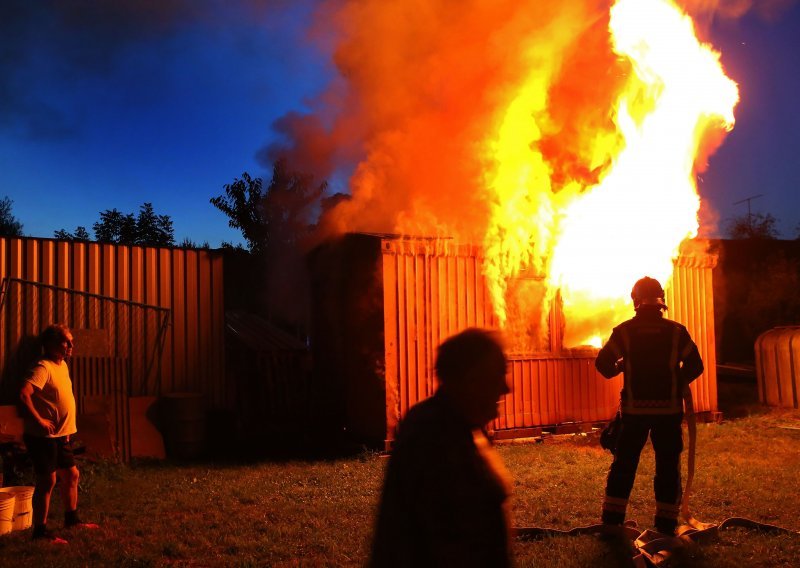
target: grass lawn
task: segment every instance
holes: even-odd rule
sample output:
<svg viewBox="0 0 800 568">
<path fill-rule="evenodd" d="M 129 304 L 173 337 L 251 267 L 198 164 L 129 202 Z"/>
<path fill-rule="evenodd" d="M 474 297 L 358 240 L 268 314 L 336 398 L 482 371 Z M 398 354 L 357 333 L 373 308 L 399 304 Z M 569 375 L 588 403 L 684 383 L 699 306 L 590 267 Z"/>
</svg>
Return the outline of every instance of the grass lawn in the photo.
<svg viewBox="0 0 800 568">
<path fill-rule="evenodd" d="M 38 566 L 359 566 L 365 562 L 386 459 L 369 452 L 356 457 L 322 461 L 263 462 L 247 464 L 190 464 L 152 463 L 129 466 L 84 463 L 81 484 L 82 517 L 102 524 L 100 530 L 61 533 L 71 541 L 66 547 L 31 542 L 29 531 L 0 537 L 0 565 Z M 800 412 L 772 412 L 699 427 L 698 469 L 693 509 L 700 520 L 718 522 L 730 516 L 743 516 L 800 530 L 800 495 L 797 478 L 800 467 L 800 429 Z M 539 444 L 500 446 L 500 452 L 515 477 L 514 524 L 565 528 L 597 522 L 609 457 L 591 438 L 572 436 Z M 767 567 L 800 565 L 800 536 L 773 536 L 742 529 L 723 531 L 718 541 L 688 548 L 679 565 L 697 567 Z M 591 537 L 553 538 L 516 544 L 518 566 L 627 566 L 625 551 Z M 649 446 L 644 452 L 628 515 L 645 528 L 650 526 L 654 504 L 652 493 L 653 455 Z M 54 494 L 51 528 L 61 529 L 62 508 Z"/>
</svg>

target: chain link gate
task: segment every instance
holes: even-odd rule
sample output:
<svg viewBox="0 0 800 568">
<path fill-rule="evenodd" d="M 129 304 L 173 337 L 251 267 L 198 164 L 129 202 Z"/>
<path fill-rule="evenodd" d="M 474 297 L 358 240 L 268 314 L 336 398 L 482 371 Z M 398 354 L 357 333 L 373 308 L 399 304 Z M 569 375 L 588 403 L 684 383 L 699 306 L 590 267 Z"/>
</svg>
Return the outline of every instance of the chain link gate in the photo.
<svg viewBox="0 0 800 568">
<path fill-rule="evenodd" d="M 0 395 L 4 401 L 15 401 L 22 378 L 41 353 L 37 337 L 44 328 L 53 323 L 62 323 L 70 327 L 76 341 L 70 364 L 70 372 L 79 416 L 106 413 L 110 420 L 110 434 L 114 453 L 125 462 L 131 457 L 131 438 L 128 399 L 132 396 L 160 396 L 162 371 L 161 363 L 167 328 L 171 319 L 171 309 L 17 278 L 5 278 L 0 285 Z"/>
</svg>

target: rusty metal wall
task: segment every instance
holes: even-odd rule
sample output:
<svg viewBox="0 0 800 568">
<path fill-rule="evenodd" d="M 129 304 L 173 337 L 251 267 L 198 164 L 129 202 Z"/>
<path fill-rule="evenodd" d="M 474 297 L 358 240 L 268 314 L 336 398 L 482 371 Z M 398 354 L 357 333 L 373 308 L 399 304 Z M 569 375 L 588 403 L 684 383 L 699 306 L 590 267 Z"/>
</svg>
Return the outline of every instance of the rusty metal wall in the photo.
<svg viewBox="0 0 800 568">
<path fill-rule="evenodd" d="M 469 326 L 498 327 L 481 270 L 481 251 L 478 247 L 456 244 L 449 240 L 384 238 L 381 242 L 382 257 L 387 439 L 391 440 L 398 421 L 412 405 L 432 394 L 435 388 L 433 370 L 436 346 L 445 338 Z M 512 355 L 508 379 L 513 391 L 501 403 L 501 414 L 494 424 L 495 430 L 519 430 L 568 422 L 591 422 L 609 419 L 617 409 L 622 379 L 605 380 L 594 370 L 594 350 L 564 350 L 554 344 L 549 354 Z M 716 411 L 717 405 L 711 271 L 717 259 L 704 253 L 677 259 L 672 283 L 667 289 L 668 317 L 684 324 L 695 339 L 705 362 L 706 372 L 693 384 L 697 411 Z M 554 343 L 559 341 L 557 325 L 552 325 L 561 314 L 550 314 Z"/>
<path fill-rule="evenodd" d="M 23 294 L 8 293 L 0 314 L 0 364 L 5 382 L 11 379 L 5 375 L 22 344 L 53 322 L 62 322 L 89 339 L 101 329 L 110 352 L 99 355 L 137 359 L 137 351 L 158 343 L 159 319 L 148 316 L 150 307 L 168 314 L 157 380 L 141 378 L 148 370 L 133 368 L 128 395 L 151 395 L 179 391 L 202 392 L 211 407 L 227 408 L 232 402 L 225 386 L 224 360 L 223 259 L 217 251 L 127 246 L 35 238 L 0 238 L 0 282 L 7 278 L 26 288 Z M 96 307 L 109 298 L 118 300 L 113 309 Z"/>
<path fill-rule="evenodd" d="M 800 407 L 800 326 L 785 326 L 771 329 L 760 335 L 755 342 L 755 351 L 757 380 L 760 402 L 770 406 L 796 409 Z"/>
</svg>

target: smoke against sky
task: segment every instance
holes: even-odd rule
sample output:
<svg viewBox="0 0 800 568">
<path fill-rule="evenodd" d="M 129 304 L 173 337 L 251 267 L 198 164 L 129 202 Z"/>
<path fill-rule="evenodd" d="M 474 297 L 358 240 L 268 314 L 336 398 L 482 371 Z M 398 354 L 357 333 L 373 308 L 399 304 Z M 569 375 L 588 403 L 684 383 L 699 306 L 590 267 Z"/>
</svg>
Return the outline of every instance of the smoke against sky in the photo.
<svg viewBox="0 0 800 568">
<path fill-rule="evenodd" d="M 599 0 L 553 4 L 481 1 L 408 3 L 365 0 L 325 3 L 319 18 L 338 40 L 332 52 L 340 76 L 317 100 L 312 114 L 291 113 L 275 123 L 284 139 L 263 149 L 262 156 L 286 155 L 298 167 L 327 177 L 338 170 L 352 173 L 349 188 L 355 199 L 344 203 L 327 219 L 333 230 L 391 231 L 430 234 L 451 234 L 479 241 L 487 213 L 485 189 L 492 165 L 482 159 L 480 146 L 497 129 L 498 113 L 511 104 L 511 92 L 528 73 L 541 77 L 545 113 L 534 127 L 543 129 L 538 145 L 548 163 L 550 191 L 557 192 L 573 179 L 590 186 L 609 161 L 591 154 L 595 136 L 609 136 L 614 90 L 628 71 L 616 61 L 608 46 L 607 16 L 610 2 Z M 716 27 L 735 37 L 738 30 L 775 23 L 794 6 L 790 1 L 690 0 L 684 3 L 697 19 L 700 36 L 713 44 Z M 706 172 L 709 159 L 725 139 L 721 132 L 706 140 L 696 167 L 699 173 Z M 716 233 L 723 208 L 708 200 L 702 211 L 704 231 Z"/>
<path fill-rule="evenodd" d="M 34 139 L 76 135 L 80 122 L 51 90 L 54 85 L 84 80 L 91 77 L 107 78 L 123 60 L 125 50 L 150 42 L 159 41 L 176 33 L 181 24 L 192 24 L 198 15 L 189 12 L 187 4 L 181 0 L 172 0 L 156 3 L 129 1 L 110 3 L 82 2 L 31 2 L 12 0 L 0 5 L 0 35 L 3 39 L 3 56 L 0 60 L 0 75 L 2 99 L 0 103 L 0 120 L 23 135 Z"/>
<path fill-rule="evenodd" d="M 352 220 L 377 219 L 376 208 L 391 216 L 405 210 L 405 222 L 425 215 L 470 223 L 481 213 L 470 198 L 457 202 L 450 197 L 461 183 L 477 183 L 482 167 L 469 146 L 492 119 L 491 108 L 504 84 L 524 70 L 525 61 L 501 58 L 512 42 L 535 41 L 535 34 L 547 33 L 547 9 L 508 2 L 343 2 L 130 0 L 107 3 L 72 0 L 34 2 L 10 0 L 0 4 L 0 192 L 14 200 L 14 212 L 30 235 L 51 236 L 53 230 L 91 224 L 101 209 L 133 210 L 146 200 L 174 219 L 177 239 L 209 240 L 212 245 L 239 238 L 207 201 L 242 172 L 269 176 L 272 160 L 285 150 L 297 167 L 332 179 L 332 190 L 346 190 L 348 177 L 364 195 L 392 188 L 384 200 L 362 210 L 350 203 Z M 691 1 L 703 34 L 720 50 L 729 75 L 741 85 L 736 127 L 716 153 L 699 181 L 700 192 L 721 219 L 744 211 L 731 203 L 753 194 L 764 193 L 752 206 L 780 217 L 787 238 L 800 218 L 793 194 L 800 181 L 792 160 L 800 125 L 794 103 L 800 88 L 794 52 L 800 16 L 795 2 L 729 2 Z M 570 10 L 583 12 L 574 32 L 599 43 L 604 2 L 570 2 Z M 601 94 L 600 70 L 585 66 L 593 81 L 584 89 L 565 78 L 559 85 L 588 106 Z M 391 96 L 369 101 L 379 81 Z M 563 116 L 561 134 L 567 136 L 572 122 Z M 577 58 L 581 53 L 556 53 L 557 58 Z M 435 124 L 433 131 L 420 129 L 422 121 Z M 592 177 L 592 171 L 560 173 Z M 390 9 L 385 18 L 369 12 Z"/>
</svg>

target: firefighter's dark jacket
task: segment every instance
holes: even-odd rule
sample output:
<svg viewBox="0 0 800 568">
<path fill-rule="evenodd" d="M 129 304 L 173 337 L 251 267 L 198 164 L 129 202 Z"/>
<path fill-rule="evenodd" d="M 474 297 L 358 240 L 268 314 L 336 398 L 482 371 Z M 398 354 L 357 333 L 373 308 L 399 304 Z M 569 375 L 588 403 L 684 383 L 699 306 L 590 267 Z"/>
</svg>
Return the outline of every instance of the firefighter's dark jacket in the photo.
<svg viewBox="0 0 800 568">
<path fill-rule="evenodd" d="M 704 366 L 696 345 L 683 325 L 663 317 L 660 309 L 640 309 L 636 316 L 614 328 L 611 337 L 598 354 L 595 364 L 599 372 L 608 379 L 616 376 L 620 371 L 624 371 L 624 383 L 621 395 L 621 407 L 623 414 L 637 414 L 646 415 L 679 413 L 682 409 L 682 389 L 702 374 Z"/>
</svg>

